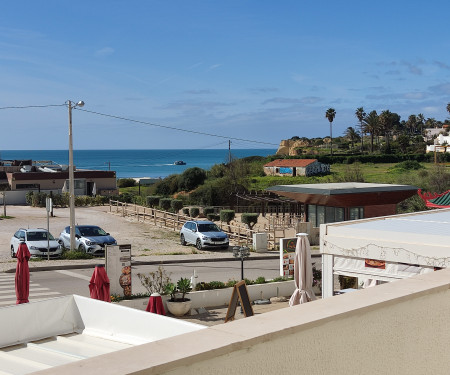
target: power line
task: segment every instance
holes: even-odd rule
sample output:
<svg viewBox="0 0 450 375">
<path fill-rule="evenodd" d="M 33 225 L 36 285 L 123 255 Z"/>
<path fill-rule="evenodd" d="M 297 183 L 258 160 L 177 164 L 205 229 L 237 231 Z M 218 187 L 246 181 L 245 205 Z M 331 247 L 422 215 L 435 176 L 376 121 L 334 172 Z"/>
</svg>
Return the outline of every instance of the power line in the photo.
<svg viewBox="0 0 450 375">
<path fill-rule="evenodd" d="M 233 137 L 221 135 L 198 131 L 180 128 L 164 125 L 149 122 L 138 120 L 136 120 L 120 116 L 113 115 L 82 109 L 78 107 L 75 107 L 72 109 L 101 116 L 139 124 L 173 130 L 188 133 L 201 135 L 225 139 L 250 143 L 261 144 L 273 146 L 278 146 L 278 144 L 267 142 L 252 140 L 243 138 Z M 18 106 L 14 106 L 0 107 L 0 110 L 13 109 L 45 108 L 50 107 L 54 107 L 67 106 L 67 102 L 63 104 L 39 105 Z"/>
<path fill-rule="evenodd" d="M 138 123 L 138 124 L 152 126 L 167 129 L 189 133 L 202 135 L 219 138 L 230 140 L 241 141 L 252 143 L 264 144 L 273 146 L 274 145 L 278 146 L 278 144 L 260 141 L 251 140 L 242 138 L 232 137 L 221 135 L 203 132 L 185 129 L 164 125 L 149 122 L 138 120 L 131 119 L 119 116 L 106 114 L 94 111 L 78 108 L 73 108 L 77 110 L 101 116 L 117 119 L 129 122 Z"/>
<path fill-rule="evenodd" d="M 41 108 L 54 107 L 67 106 L 67 104 L 52 104 L 50 105 L 37 105 L 19 106 L 14 106 L 0 107 L 0 110 L 9 109 L 20 109 L 37 108 Z"/>
</svg>

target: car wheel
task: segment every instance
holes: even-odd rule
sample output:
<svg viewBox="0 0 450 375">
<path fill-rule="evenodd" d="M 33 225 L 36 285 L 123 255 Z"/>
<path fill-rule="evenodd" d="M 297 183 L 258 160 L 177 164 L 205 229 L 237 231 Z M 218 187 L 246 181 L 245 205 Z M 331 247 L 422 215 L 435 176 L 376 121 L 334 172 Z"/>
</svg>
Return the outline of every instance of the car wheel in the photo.
<svg viewBox="0 0 450 375">
<path fill-rule="evenodd" d="M 78 251 L 82 252 L 86 252 L 86 247 L 85 249 L 84 245 L 80 244 L 78 248 Z"/>
<path fill-rule="evenodd" d="M 14 251 L 14 247 L 15 246 L 11 245 L 11 256 L 12 258 L 16 258 L 16 255 Z"/>
<path fill-rule="evenodd" d="M 187 243 L 186 242 L 183 234 L 181 234 L 180 238 L 180 242 L 182 246 L 186 246 Z"/>
<path fill-rule="evenodd" d="M 62 250 L 66 249 L 65 248 L 64 242 L 63 241 L 59 241 L 59 243 L 61 247 Z"/>
<path fill-rule="evenodd" d="M 202 250 L 202 244 L 200 239 L 197 239 L 196 243 L 196 247 L 198 250 Z"/>
</svg>

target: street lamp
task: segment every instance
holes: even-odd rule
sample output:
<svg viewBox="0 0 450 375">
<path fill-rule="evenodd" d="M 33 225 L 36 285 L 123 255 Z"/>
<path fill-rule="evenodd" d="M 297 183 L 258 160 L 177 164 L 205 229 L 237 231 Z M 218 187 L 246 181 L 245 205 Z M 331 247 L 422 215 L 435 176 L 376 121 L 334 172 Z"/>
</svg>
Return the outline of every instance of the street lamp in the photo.
<svg viewBox="0 0 450 375">
<path fill-rule="evenodd" d="M 241 280 L 244 280 L 244 260 L 248 258 L 250 256 L 250 252 L 248 247 L 242 247 L 237 246 L 233 247 L 233 256 L 238 259 L 238 257 L 241 261 Z"/>
<path fill-rule="evenodd" d="M 83 107 L 85 102 L 81 101 L 75 104 L 68 100 L 67 102 L 68 106 L 69 120 L 69 196 L 70 218 L 70 250 L 75 250 L 75 204 L 74 181 L 74 174 L 73 153 L 72 130 L 72 109 L 76 107 Z"/>
</svg>

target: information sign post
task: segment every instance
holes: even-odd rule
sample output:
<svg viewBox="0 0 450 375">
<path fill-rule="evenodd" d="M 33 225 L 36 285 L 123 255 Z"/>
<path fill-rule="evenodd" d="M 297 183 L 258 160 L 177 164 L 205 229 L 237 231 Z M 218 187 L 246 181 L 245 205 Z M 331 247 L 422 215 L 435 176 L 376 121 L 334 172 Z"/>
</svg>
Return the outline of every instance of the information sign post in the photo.
<svg viewBox="0 0 450 375">
<path fill-rule="evenodd" d="M 132 295 L 131 258 L 131 244 L 125 245 L 107 245 L 105 251 L 105 259 L 107 275 L 110 280 L 110 293 L 124 297 L 128 297 Z"/>
</svg>

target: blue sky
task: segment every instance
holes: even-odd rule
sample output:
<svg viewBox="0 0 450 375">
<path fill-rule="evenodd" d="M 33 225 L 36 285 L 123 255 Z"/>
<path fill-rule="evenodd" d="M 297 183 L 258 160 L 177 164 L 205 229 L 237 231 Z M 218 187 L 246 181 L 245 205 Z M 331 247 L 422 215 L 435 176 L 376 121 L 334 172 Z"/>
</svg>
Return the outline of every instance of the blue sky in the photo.
<svg viewBox="0 0 450 375">
<path fill-rule="evenodd" d="M 448 30 L 449 3 L 441 1 L 268 1 L 262 0 L 190 1 L 100 1 L 16 1 L 3 2 L 0 17 L 0 107 L 63 104 L 68 100 L 85 100 L 84 111 L 73 111 L 74 149 L 99 149 L 218 148 L 227 147 L 227 137 L 256 141 L 231 140 L 233 148 L 276 148 L 280 140 L 294 136 L 321 137 L 329 135 L 329 125 L 324 115 L 331 106 L 337 111 L 332 130 L 334 136 L 342 135 L 346 128 L 358 124 L 354 114 L 357 107 L 363 106 L 366 111 L 390 109 L 406 120 L 409 115 L 421 113 L 442 121 L 449 117 L 445 107 L 450 101 L 450 41 Z M 68 112 L 66 106 L 56 107 L 0 110 L 0 149 L 66 149 L 68 145 Z M 221 135 L 224 139 L 196 134 L 188 131 Z M 116 119 L 91 112 L 121 117 Z"/>
</svg>

